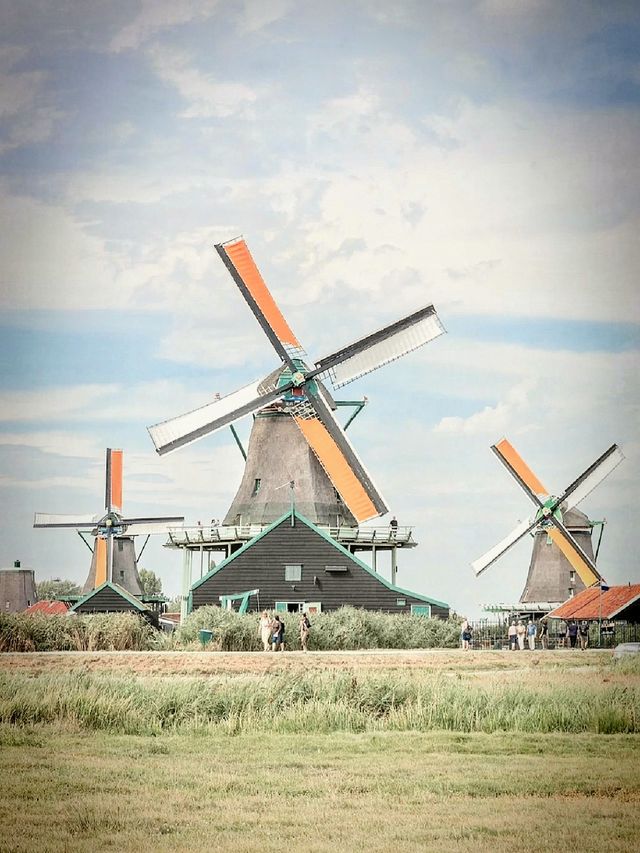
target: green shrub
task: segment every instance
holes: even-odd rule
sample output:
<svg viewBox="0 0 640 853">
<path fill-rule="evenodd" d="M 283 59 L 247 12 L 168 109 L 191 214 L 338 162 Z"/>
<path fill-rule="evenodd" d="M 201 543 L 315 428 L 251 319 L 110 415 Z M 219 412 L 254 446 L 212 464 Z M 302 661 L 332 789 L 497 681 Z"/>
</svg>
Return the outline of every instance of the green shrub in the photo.
<svg viewBox="0 0 640 853">
<path fill-rule="evenodd" d="M 274 673 L 197 678 L 140 678 L 88 673 L 45 673 L 35 677 L 19 673 L 0 673 L 0 724 L 22 727 L 44 724 L 77 726 L 90 730 L 102 730 L 132 734 L 151 734 L 165 731 L 221 729 L 230 733 L 274 731 L 282 732 L 407 730 L 425 731 L 549 733 L 553 732 L 632 733 L 640 732 L 640 688 L 606 683 L 600 685 L 528 684 L 496 682 L 489 684 L 457 681 L 428 668 L 414 673 L 371 673 L 355 670 Z"/>
<path fill-rule="evenodd" d="M 113 613 L 78 616 L 69 614 L 51 616 L 40 614 L 0 614 L 0 652 L 59 651 L 90 651 L 151 650 L 165 645 L 165 638 L 138 615 L 129 613 Z"/>
<path fill-rule="evenodd" d="M 309 649 L 318 651 L 373 649 L 452 648 L 458 645 L 459 623 L 456 619 L 444 620 L 404 614 L 390 614 L 347 606 L 337 610 L 313 615 Z M 236 612 L 224 610 L 217 606 L 206 606 L 193 611 L 176 634 L 175 642 L 178 646 L 189 647 L 199 642 L 199 631 L 204 628 L 214 632 L 214 647 L 224 651 L 256 651 L 262 648 L 258 632 L 258 613 L 240 615 Z M 300 650 L 299 614 L 280 614 L 286 626 L 285 637 L 288 650 Z"/>
</svg>

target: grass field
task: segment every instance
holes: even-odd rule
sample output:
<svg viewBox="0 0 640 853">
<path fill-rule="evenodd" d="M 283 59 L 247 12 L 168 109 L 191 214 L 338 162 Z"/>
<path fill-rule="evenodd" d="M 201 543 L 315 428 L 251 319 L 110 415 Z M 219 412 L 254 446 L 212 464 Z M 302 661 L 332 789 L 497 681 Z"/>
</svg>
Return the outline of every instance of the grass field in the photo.
<svg viewBox="0 0 640 853">
<path fill-rule="evenodd" d="M 0 655 L 0 850 L 92 851 L 99 850 L 337 851 L 502 850 L 629 851 L 640 849 L 640 666 L 635 662 L 614 666 L 607 652 L 517 653 L 424 651 L 383 653 L 88 653 Z"/>
</svg>

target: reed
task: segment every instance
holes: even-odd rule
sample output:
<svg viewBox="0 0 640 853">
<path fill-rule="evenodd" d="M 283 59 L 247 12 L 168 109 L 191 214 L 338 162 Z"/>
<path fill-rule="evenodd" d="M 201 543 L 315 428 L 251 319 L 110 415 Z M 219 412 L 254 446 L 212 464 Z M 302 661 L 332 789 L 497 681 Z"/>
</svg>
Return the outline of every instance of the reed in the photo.
<svg viewBox="0 0 640 853">
<path fill-rule="evenodd" d="M 166 638 L 152 628 L 147 622 L 136 615 L 125 613 L 97 614 L 89 616 L 61 615 L 56 616 L 15 614 L 0 614 L 0 652 L 65 651 L 97 651 L 150 650 L 166 646 Z"/>
<path fill-rule="evenodd" d="M 333 651 L 371 649 L 404 649 L 455 648 L 459 642 L 459 620 L 443 620 L 405 614 L 390 614 L 346 606 L 334 611 L 313 615 L 309 649 L 321 651 Z M 184 648 L 198 641 L 199 631 L 205 629 L 213 630 L 215 647 L 223 651 L 256 651 L 262 648 L 258 635 L 258 618 L 256 614 L 243 615 L 214 606 L 201 607 L 189 615 L 175 637 L 176 646 Z M 282 618 L 286 627 L 285 637 L 287 648 L 297 650 L 301 649 L 297 614 L 284 614 Z"/>
<path fill-rule="evenodd" d="M 615 680 L 592 683 L 547 681 L 533 676 L 524 682 L 499 680 L 481 684 L 436 672 L 371 674 L 351 670 L 334 672 L 274 672 L 263 675 L 212 676 L 205 679 L 181 678 L 141 678 L 73 672 L 31 676 L 10 672 L 0 675 L 0 723 L 21 727 L 43 724 L 129 734 L 155 734 L 165 731 L 198 731 L 221 730 L 228 733 L 252 732 L 421 731 L 552 733 L 637 733 L 640 729 L 640 687 L 633 681 L 626 684 Z"/>
</svg>

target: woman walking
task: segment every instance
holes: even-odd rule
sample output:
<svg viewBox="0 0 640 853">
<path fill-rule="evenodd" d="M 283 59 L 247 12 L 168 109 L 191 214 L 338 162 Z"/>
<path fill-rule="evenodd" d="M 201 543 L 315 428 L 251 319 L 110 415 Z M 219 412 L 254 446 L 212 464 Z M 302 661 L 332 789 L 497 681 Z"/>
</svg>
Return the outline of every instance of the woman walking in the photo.
<svg viewBox="0 0 640 853">
<path fill-rule="evenodd" d="M 300 638 L 302 651 L 305 652 L 307 651 L 308 640 L 310 633 L 311 624 L 306 612 L 302 612 L 300 619 Z"/>
<path fill-rule="evenodd" d="M 261 615 L 259 622 L 259 635 L 262 642 L 264 651 L 269 651 L 271 647 L 271 638 L 273 621 L 266 610 L 264 610 Z"/>
</svg>

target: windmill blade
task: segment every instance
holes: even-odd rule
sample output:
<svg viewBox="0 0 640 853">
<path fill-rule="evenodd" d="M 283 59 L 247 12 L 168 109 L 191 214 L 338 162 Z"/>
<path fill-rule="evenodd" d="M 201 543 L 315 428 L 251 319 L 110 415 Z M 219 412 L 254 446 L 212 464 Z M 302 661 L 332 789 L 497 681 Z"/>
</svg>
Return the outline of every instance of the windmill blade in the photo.
<svg viewBox="0 0 640 853">
<path fill-rule="evenodd" d="M 243 238 L 239 237 L 214 246 L 249 306 L 281 359 L 295 370 L 292 360 L 293 357 L 304 357 L 304 351 L 273 298 L 257 267 Z"/>
<path fill-rule="evenodd" d="M 312 394 L 307 385 L 308 405 L 292 412 L 295 421 L 341 498 L 359 523 L 388 512 L 388 507 L 332 412 L 321 396 Z"/>
<path fill-rule="evenodd" d="M 114 449 L 108 448 L 106 452 L 106 472 L 105 507 L 108 512 L 114 511 L 120 512 L 122 508 L 122 482 L 123 460 L 123 451 L 120 449 Z"/>
<path fill-rule="evenodd" d="M 578 574 L 587 588 L 597 583 L 602 579 L 593 560 L 586 554 L 563 524 L 552 515 L 549 520 L 554 524 L 548 530 L 548 534 L 554 543 L 561 551 Z"/>
<path fill-rule="evenodd" d="M 100 537 L 96 537 L 94 550 L 95 558 L 95 579 L 94 583 L 96 588 L 106 582 L 109 577 L 109 565 L 112 558 L 113 554 L 108 552 L 108 543 L 112 538 L 107 539 Z"/>
<path fill-rule="evenodd" d="M 529 532 L 533 530 L 539 523 L 538 519 L 530 520 L 530 519 L 518 524 L 510 534 L 479 558 L 471 563 L 472 567 L 477 575 L 481 574 L 485 570 Z"/>
<path fill-rule="evenodd" d="M 216 431 L 246 415 L 258 411 L 281 397 L 294 383 L 289 383 L 281 388 L 275 388 L 275 383 L 272 379 L 277 370 L 260 382 L 256 382 L 192 411 L 147 428 L 159 455 L 163 455 Z"/>
<path fill-rule="evenodd" d="M 492 450 L 532 500 L 540 508 L 544 507 L 541 497 L 547 497 L 549 492 L 520 456 L 506 438 L 491 447 Z"/>
<path fill-rule="evenodd" d="M 169 530 L 178 527 L 184 526 L 184 517 L 157 517 L 159 518 L 123 519 L 121 523 L 127 527 L 126 536 L 161 534 L 168 534 Z"/>
<path fill-rule="evenodd" d="M 36 528 L 80 528 L 93 529 L 98 521 L 102 518 L 102 515 L 75 515 L 53 514 L 35 513 L 33 527 Z"/>
<path fill-rule="evenodd" d="M 328 373 L 335 388 L 340 388 L 360 377 L 375 370 L 381 366 L 397 359 L 422 346 L 445 332 L 444 328 L 433 305 L 429 305 L 416 312 L 371 334 L 316 362 L 314 373 Z"/>
<path fill-rule="evenodd" d="M 617 444 L 614 444 L 604 453 L 571 484 L 560 499 L 560 503 L 566 502 L 566 510 L 571 509 L 579 503 L 623 461 L 624 455 Z"/>
</svg>

